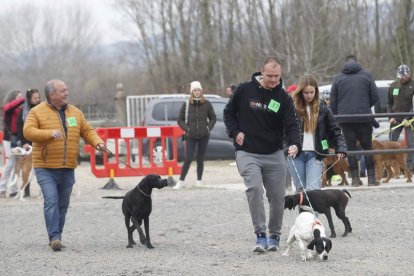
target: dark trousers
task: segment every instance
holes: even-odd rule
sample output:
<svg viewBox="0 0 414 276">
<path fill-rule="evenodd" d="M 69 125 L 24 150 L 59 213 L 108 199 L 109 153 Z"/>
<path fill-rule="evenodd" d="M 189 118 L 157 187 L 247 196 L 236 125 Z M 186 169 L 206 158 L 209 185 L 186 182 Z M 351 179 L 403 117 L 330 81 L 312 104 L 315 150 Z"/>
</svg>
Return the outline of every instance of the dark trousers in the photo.
<svg viewBox="0 0 414 276">
<path fill-rule="evenodd" d="M 373 131 L 371 122 L 366 123 L 343 123 L 339 124 L 341 128 L 345 138 L 347 146 L 348 151 L 353 151 L 358 149 L 357 145 L 357 141 L 359 141 L 361 148 L 365 150 L 372 150 L 372 135 Z M 358 171 L 358 164 L 356 156 L 348 156 L 349 166 L 351 171 Z M 375 169 L 372 155 L 364 155 L 367 170 L 371 170 Z"/>
<path fill-rule="evenodd" d="M 204 167 L 204 158 L 209 138 L 209 136 L 208 136 L 198 139 L 188 139 L 184 142 L 186 142 L 186 149 L 185 160 L 182 169 L 180 177 L 180 181 L 184 181 L 187 174 L 194 155 L 196 146 L 197 146 L 197 153 L 196 157 L 197 165 L 197 180 L 202 180 L 202 178 Z"/>
</svg>

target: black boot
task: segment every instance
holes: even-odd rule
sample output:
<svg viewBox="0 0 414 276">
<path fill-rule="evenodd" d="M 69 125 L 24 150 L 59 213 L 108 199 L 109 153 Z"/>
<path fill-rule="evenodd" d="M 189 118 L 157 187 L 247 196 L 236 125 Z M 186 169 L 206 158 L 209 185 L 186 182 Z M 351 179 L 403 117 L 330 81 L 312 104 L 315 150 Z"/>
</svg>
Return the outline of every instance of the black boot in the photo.
<svg viewBox="0 0 414 276">
<path fill-rule="evenodd" d="M 30 197 L 30 183 L 27 183 L 29 184 L 25 187 L 24 194 L 24 198 L 29 197 Z"/>
<path fill-rule="evenodd" d="M 381 184 L 376 180 L 375 173 L 375 169 L 373 168 L 374 169 L 369 169 L 367 170 L 368 176 L 368 186 L 377 186 Z"/>
<path fill-rule="evenodd" d="M 359 173 L 358 170 L 351 170 L 350 172 L 352 179 L 351 185 L 354 187 L 358 187 L 358 186 L 362 185 L 362 182 L 359 177 Z"/>
</svg>

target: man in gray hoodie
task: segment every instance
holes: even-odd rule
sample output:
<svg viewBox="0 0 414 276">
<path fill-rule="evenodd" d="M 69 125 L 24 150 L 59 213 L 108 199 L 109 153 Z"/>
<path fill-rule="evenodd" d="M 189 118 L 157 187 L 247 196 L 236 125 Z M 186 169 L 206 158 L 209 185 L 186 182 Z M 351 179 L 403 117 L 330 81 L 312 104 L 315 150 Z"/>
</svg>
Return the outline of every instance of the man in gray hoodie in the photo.
<svg viewBox="0 0 414 276">
<path fill-rule="evenodd" d="M 373 77 L 366 71 L 361 66 L 354 55 L 350 55 L 346 57 L 344 65 L 341 72 L 336 76 L 332 85 L 330 97 L 330 107 L 334 115 L 353 114 L 367 114 L 372 113 L 371 107 L 375 105 L 379 98 L 377 88 Z M 367 118 L 353 117 L 351 118 L 337 118 L 340 127 L 341 127 L 346 140 L 348 151 L 357 150 L 357 140 L 364 150 L 371 150 L 372 131 L 372 118 Z M 368 154 L 365 158 L 368 175 L 368 186 L 379 185 L 375 178 L 375 165 L 372 156 Z M 349 156 L 348 159 L 350 167 L 350 171 L 352 178 L 352 186 L 358 186 L 362 183 L 359 178 L 358 164 L 355 156 Z"/>
</svg>

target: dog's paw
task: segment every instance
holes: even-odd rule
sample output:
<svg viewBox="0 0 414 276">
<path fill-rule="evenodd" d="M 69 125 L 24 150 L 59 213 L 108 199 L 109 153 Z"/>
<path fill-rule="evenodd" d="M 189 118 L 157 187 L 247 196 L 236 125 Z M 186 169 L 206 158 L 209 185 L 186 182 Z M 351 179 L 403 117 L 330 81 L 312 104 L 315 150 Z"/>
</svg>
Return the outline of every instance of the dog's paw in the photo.
<svg viewBox="0 0 414 276">
<path fill-rule="evenodd" d="M 129 244 L 125 247 L 128 248 L 133 248 L 133 245 L 131 244 Z"/>
<path fill-rule="evenodd" d="M 288 252 L 284 252 L 282 255 L 282 256 L 287 257 L 289 256 L 289 253 Z"/>
<path fill-rule="evenodd" d="M 145 246 L 149 249 L 153 249 L 154 247 L 153 248 L 152 244 L 148 244 Z"/>
<path fill-rule="evenodd" d="M 336 238 L 336 233 L 331 233 L 330 238 Z"/>
</svg>

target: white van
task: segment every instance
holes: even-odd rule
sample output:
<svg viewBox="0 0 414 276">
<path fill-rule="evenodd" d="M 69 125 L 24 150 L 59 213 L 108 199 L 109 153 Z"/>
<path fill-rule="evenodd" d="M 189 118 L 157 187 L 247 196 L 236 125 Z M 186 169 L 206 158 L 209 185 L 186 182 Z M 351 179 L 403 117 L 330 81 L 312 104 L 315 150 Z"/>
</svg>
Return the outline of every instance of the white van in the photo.
<svg viewBox="0 0 414 276">
<path fill-rule="evenodd" d="M 379 80 L 375 81 L 378 91 L 379 96 L 379 100 L 372 109 L 373 114 L 387 113 L 388 93 L 390 85 L 395 81 L 393 80 Z M 374 127 L 373 138 L 378 134 L 388 129 L 389 129 L 388 117 L 381 117 L 376 119 L 380 125 L 379 129 Z M 331 85 L 323 85 L 319 87 L 319 91 L 322 98 L 324 99 L 330 95 Z M 388 140 L 388 133 L 379 136 L 375 139 L 382 140 Z M 404 136 L 400 135 L 400 138 Z"/>
</svg>

